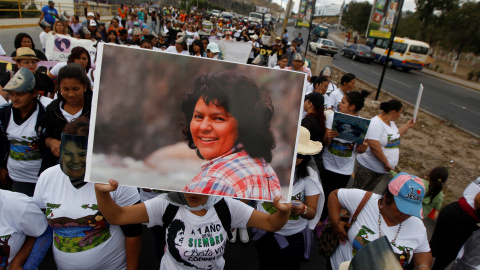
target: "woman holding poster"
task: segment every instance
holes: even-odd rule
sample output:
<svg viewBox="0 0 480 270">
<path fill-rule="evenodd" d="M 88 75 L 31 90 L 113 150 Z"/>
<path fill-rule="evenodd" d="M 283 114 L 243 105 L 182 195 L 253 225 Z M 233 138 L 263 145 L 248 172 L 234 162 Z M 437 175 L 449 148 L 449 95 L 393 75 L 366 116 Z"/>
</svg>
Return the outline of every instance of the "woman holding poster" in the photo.
<svg viewBox="0 0 480 270">
<path fill-rule="evenodd" d="M 272 150 L 276 144 L 270 127 L 270 123 L 273 115 L 273 108 L 270 97 L 253 82 L 245 76 L 235 71 L 222 71 L 200 76 L 194 83 L 193 89 L 187 93 L 182 104 L 182 111 L 185 116 L 186 120 L 183 124 L 183 131 L 184 139 L 190 148 L 197 150 L 197 155 L 206 160 L 202 167 L 202 171 L 187 184 L 183 191 L 197 193 L 263 200 L 271 200 L 281 193 L 279 180 L 273 168 L 268 164 L 272 159 Z"/>
<path fill-rule="evenodd" d="M 371 191 L 376 188 L 378 184 L 382 183 L 385 187 L 391 177 L 388 173 L 395 168 L 399 160 L 399 146 L 401 141 L 400 137 L 416 124 L 411 119 L 399 129 L 394 123 L 400 117 L 404 109 L 402 103 L 397 100 L 392 100 L 380 103 L 381 114 L 371 119 L 371 122 L 364 140 L 368 143 L 369 147 L 365 153 L 357 156 L 357 162 L 355 166 L 355 180 L 352 187 L 355 188 Z M 379 188 L 381 191 L 383 188 Z"/>
</svg>

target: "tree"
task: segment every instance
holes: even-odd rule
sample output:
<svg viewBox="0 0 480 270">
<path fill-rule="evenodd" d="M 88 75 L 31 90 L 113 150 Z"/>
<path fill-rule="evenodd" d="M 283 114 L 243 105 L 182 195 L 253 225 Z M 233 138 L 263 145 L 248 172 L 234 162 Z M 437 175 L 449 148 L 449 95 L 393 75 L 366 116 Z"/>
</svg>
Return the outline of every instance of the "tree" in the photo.
<svg viewBox="0 0 480 270">
<path fill-rule="evenodd" d="M 360 33 L 365 33 L 368 25 L 372 6 L 373 5 L 366 1 L 364 2 L 357 2 L 353 1 L 348 4 L 342 18 L 344 25 Z"/>
<path fill-rule="evenodd" d="M 416 0 L 416 15 L 421 23 L 417 26 L 418 32 L 414 39 L 422 40 L 431 43 L 435 42 L 434 35 L 436 32 L 436 27 L 443 16 L 449 11 L 453 9 L 458 6 L 459 0 Z"/>
<path fill-rule="evenodd" d="M 476 53 L 480 53 L 480 49 L 478 45 L 480 41 L 480 2 L 466 2 L 459 6 L 449 11 L 441 22 L 440 29 L 443 34 L 441 39 L 442 47 L 457 51 L 457 56 L 453 73 L 455 73 L 460 58 L 460 54 L 463 52 L 470 51 Z"/>
</svg>

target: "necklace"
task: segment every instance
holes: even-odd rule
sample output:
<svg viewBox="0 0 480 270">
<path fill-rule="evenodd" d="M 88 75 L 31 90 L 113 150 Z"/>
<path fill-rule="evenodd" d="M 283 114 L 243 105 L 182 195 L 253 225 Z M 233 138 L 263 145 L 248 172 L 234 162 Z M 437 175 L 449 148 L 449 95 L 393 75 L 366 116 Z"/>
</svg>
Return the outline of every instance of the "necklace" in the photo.
<svg viewBox="0 0 480 270">
<path fill-rule="evenodd" d="M 383 235 L 382 234 L 380 224 L 381 226 L 381 211 L 379 206 L 379 212 L 378 227 L 379 237 L 380 239 Z M 399 224 L 399 226 L 394 238 L 391 242 L 393 244 L 395 244 L 397 237 L 401 229 L 403 222 Z M 383 205 L 383 200 L 382 202 L 382 207 Z"/>
</svg>

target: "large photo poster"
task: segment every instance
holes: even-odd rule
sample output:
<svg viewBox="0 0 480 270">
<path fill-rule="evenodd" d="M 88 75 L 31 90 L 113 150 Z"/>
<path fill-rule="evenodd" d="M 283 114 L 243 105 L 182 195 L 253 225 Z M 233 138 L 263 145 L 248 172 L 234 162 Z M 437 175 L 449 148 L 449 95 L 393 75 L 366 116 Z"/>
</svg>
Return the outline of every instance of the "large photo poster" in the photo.
<svg viewBox="0 0 480 270">
<path fill-rule="evenodd" d="M 106 183 L 109 179 L 117 180 L 119 184 L 159 190 L 179 191 L 228 196 L 250 199 L 272 201 L 275 194 L 282 194 L 286 201 L 290 199 L 289 188 L 292 183 L 296 144 L 302 101 L 302 92 L 306 74 L 216 60 L 179 55 L 101 43 L 98 49 L 97 66 L 99 77 L 95 82 L 87 160 L 86 181 Z"/>
<path fill-rule="evenodd" d="M 399 16 L 403 2 L 403 0 L 376 0 L 374 3 L 374 7 L 372 10 L 373 14 L 371 14 L 368 30 L 368 37 L 377 38 L 390 39 L 393 31 L 395 20 Z"/>
</svg>

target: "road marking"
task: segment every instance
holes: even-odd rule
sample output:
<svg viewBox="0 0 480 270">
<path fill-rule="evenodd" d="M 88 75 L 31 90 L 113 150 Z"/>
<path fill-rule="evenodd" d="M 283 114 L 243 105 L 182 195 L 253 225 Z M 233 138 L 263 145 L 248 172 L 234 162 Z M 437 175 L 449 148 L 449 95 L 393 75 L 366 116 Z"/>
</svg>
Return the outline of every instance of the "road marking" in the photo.
<svg viewBox="0 0 480 270">
<path fill-rule="evenodd" d="M 391 77 L 385 76 L 385 78 L 389 79 L 395 82 L 403 85 L 410 88 L 414 88 L 413 87 L 409 85 L 402 82 L 396 80 L 392 78 Z M 381 74 L 370 70 L 370 69 L 364 67 L 355 63 L 352 63 L 352 65 L 354 65 L 363 69 L 370 71 L 370 72 L 375 74 L 381 76 Z"/>
<path fill-rule="evenodd" d="M 455 105 L 463 109 L 465 109 L 478 115 L 480 115 L 480 113 L 479 113 L 468 108 L 464 106 L 451 102 L 450 103 L 450 104 Z"/>
</svg>

